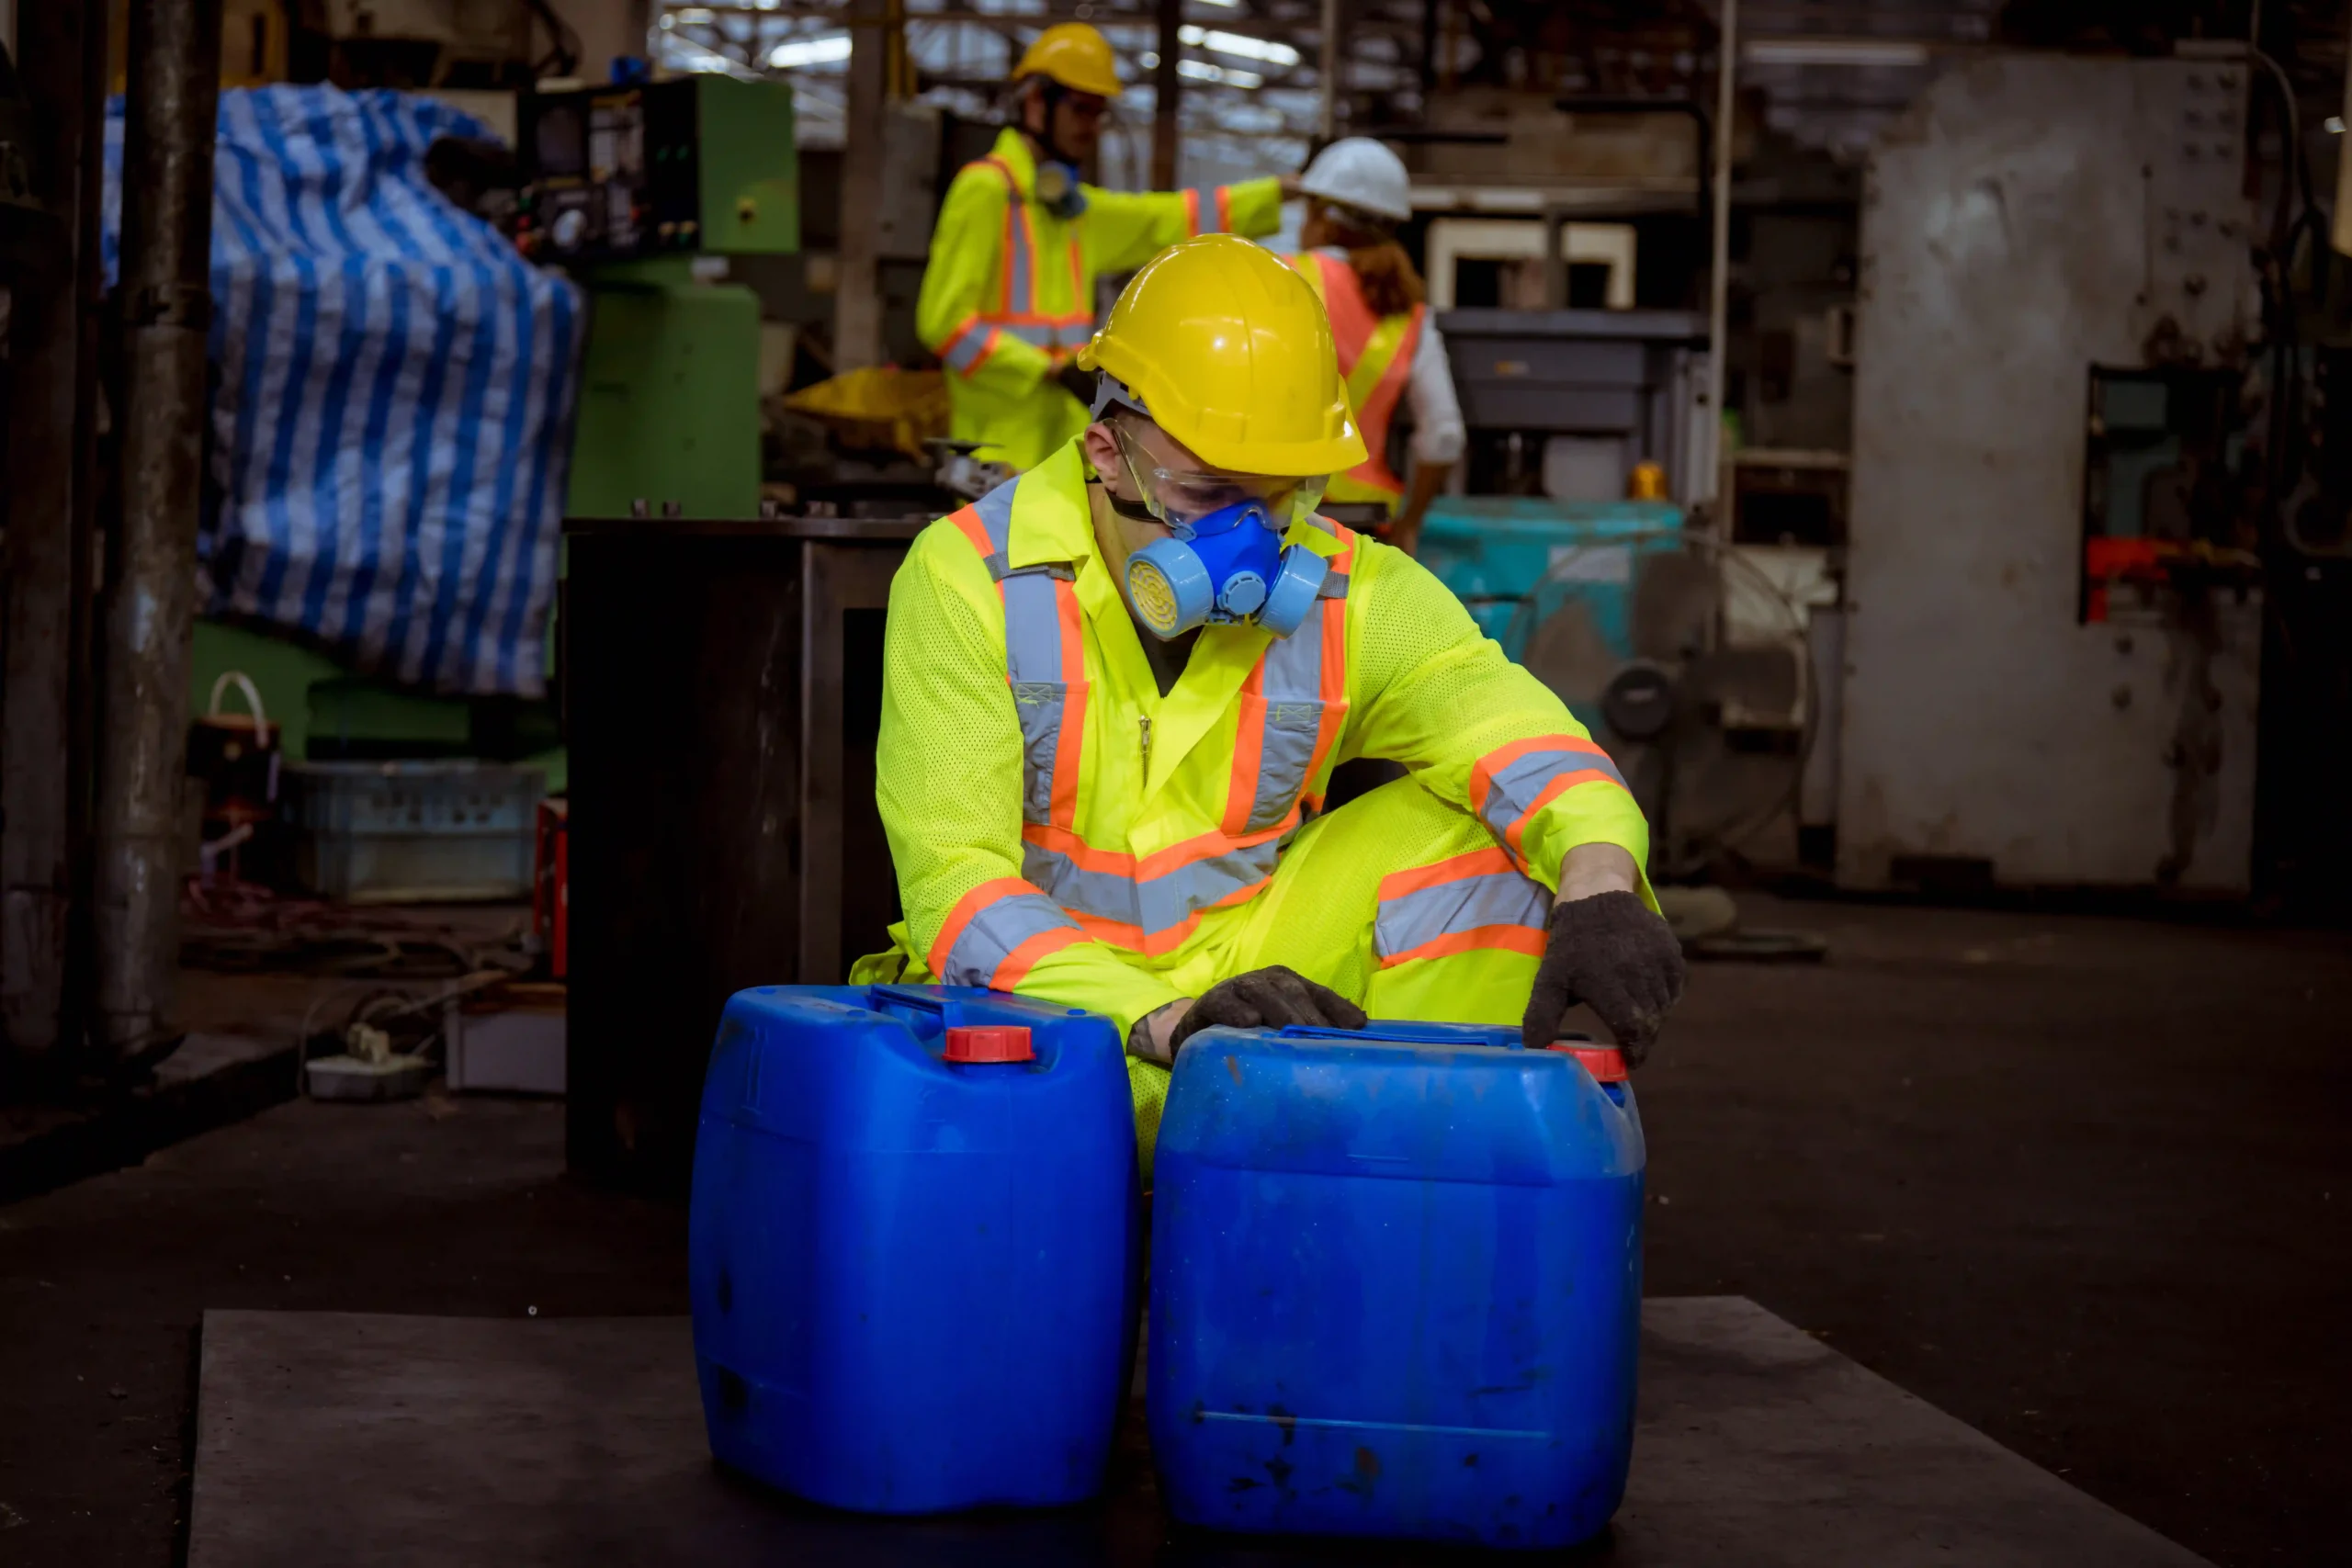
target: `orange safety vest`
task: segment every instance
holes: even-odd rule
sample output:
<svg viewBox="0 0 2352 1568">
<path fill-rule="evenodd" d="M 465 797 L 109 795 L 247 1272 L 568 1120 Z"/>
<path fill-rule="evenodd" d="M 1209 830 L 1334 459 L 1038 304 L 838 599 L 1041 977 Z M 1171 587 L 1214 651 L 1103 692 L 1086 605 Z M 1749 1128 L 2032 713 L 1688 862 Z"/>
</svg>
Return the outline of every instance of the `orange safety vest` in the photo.
<svg viewBox="0 0 2352 1568">
<path fill-rule="evenodd" d="M 1325 305 L 1333 330 L 1337 358 L 1367 450 L 1367 459 L 1346 475 L 1335 477 L 1327 495 L 1338 502 L 1401 500 L 1407 487 L 1387 467 L 1385 457 L 1390 425 L 1409 375 L 1426 309 L 1419 304 L 1402 313 L 1383 317 L 1373 314 L 1351 266 L 1342 258 L 1312 253 L 1291 256 L 1290 263 L 1316 289 Z"/>
</svg>

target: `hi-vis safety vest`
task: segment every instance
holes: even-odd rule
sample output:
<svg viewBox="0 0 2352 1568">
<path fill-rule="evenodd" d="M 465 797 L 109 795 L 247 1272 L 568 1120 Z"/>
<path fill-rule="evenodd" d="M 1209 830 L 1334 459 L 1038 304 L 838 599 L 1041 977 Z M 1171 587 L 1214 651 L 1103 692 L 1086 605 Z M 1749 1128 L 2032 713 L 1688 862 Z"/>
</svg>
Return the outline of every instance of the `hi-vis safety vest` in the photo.
<svg viewBox="0 0 2352 1568">
<path fill-rule="evenodd" d="M 876 787 L 908 919 L 894 933 L 911 976 L 1016 991 L 1103 1013 L 1126 1029 L 1146 1013 L 1201 988 L 1297 829 L 1318 810 L 1334 764 L 1360 753 L 1403 760 L 1428 791 L 1487 827 L 1494 872 L 1519 871 L 1554 887 L 1562 856 L 1577 843 L 1611 841 L 1644 858 L 1647 831 L 1616 770 L 1552 694 L 1478 633 L 1457 600 L 1410 558 L 1322 521 L 1295 525 L 1289 536 L 1331 560 L 1329 585 L 1301 630 L 1282 640 L 1253 626 L 1204 627 L 1171 692 L 1160 695 L 1128 610 L 1095 545 L 1082 457 L 1074 443 L 1028 474 L 925 531 L 893 582 Z"/>
<path fill-rule="evenodd" d="M 1280 224 L 1280 186 L 1276 179 L 1170 193 L 1129 193 L 1083 186 L 1084 210 L 1066 220 L 1035 200 L 1035 163 L 1027 140 L 1008 128 L 988 156 L 959 170 L 942 208 L 917 309 L 917 333 L 947 369 L 954 438 L 985 443 L 981 457 L 1026 469 L 1085 426 L 1088 412 L 1049 376 L 1092 335 L 1097 276 L 1131 270 L 1178 241 L 1203 232 L 1270 233 Z"/>
<path fill-rule="evenodd" d="M 1339 365 L 1367 449 L 1367 459 L 1349 473 L 1334 477 L 1326 496 L 1336 502 L 1386 502 L 1394 504 L 1403 497 L 1406 484 L 1388 468 L 1385 457 L 1391 423 L 1408 378 L 1427 308 L 1418 304 L 1408 311 L 1383 317 L 1373 314 L 1351 266 L 1342 258 L 1309 252 L 1287 258 L 1322 298 L 1332 326 Z"/>
</svg>

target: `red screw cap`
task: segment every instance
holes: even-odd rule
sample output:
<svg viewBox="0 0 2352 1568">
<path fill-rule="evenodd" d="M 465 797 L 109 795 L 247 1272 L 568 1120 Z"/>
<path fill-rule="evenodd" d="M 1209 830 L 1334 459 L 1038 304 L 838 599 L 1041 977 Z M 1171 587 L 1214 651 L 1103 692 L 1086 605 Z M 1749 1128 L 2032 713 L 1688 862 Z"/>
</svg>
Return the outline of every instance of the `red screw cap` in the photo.
<svg viewBox="0 0 2352 1568">
<path fill-rule="evenodd" d="M 1012 1064 L 1035 1060 L 1029 1027 L 993 1025 L 952 1027 L 945 1031 L 943 1058 L 947 1062 L 969 1064 Z"/>
<path fill-rule="evenodd" d="M 1614 1046 L 1580 1042 L 1560 1042 L 1551 1045 L 1550 1050 L 1570 1055 L 1583 1066 L 1598 1083 L 1626 1082 L 1630 1076 L 1622 1051 Z"/>
</svg>

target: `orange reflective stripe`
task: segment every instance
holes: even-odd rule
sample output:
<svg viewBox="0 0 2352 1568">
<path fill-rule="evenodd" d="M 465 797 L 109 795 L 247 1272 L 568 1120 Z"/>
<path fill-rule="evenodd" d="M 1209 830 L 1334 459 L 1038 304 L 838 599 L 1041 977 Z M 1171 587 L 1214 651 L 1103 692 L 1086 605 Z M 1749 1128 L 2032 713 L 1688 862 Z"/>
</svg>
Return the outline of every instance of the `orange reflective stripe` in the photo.
<svg viewBox="0 0 2352 1568">
<path fill-rule="evenodd" d="M 1599 782 L 1622 786 L 1613 772 L 1596 770 L 1580 770 L 1557 776 L 1550 781 L 1525 812 L 1512 821 L 1505 832 L 1506 842 L 1524 867 L 1525 858 L 1521 839 L 1527 824 L 1549 804 L 1568 790 L 1583 784 Z"/>
<path fill-rule="evenodd" d="M 1056 580 L 1056 601 L 1060 625 L 1061 675 L 1065 684 L 1064 707 L 1056 741 L 1049 818 L 1053 826 L 1066 829 L 1074 828 L 1081 768 L 1089 685 L 1085 669 L 1082 609 L 1072 583 Z"/>
<path fill-rule="evenodd" d="M 1380 881 L 1375 897 L 1383 903 L 1434 886 L 1476 876 L 1518 872 L 1518 865 L 1505 851 L 1496 848 L 1475 851 L 1434 863 L 1392 874 Z"/>
<path fill-rule="evenodd" d="M 944 974 L 949 954 L 973 919 L 985 908 L 1005 898 L 1028 894 L 1043 897 L 1042 892 L 1027 881 L 1017 877 L 1003 877 L 982 883 L 967 893 L 953 908 L 928 953 L 927 964 L 933 975 Z"/>
<path fill-rule="evenodd" d="M 1338 738 L 1347 712 L 1346 612 L 1344 597 L 1332 597 L 1320 602 L 1322 646 L 1320 666 L 1322 713 L 1317 738 L 1306 772 L 1304 796 L 1310 809 L 1320 810 L 1324 794 L 1314 789 L 1315 782 Z M 1356 534 L 1342 525 L 1330 525 L 1342 547 L 1329 562 L 1331 572 L 1345 573 L 1351 570 Z"/>
<path fill-rule="evenodd" d="M 1238 696 L 1239 716 L 1223 826 L 1226 836 L 1233 837 L 1244 834 L 1257 799 L 1263 752 L 1265 705 L 1263 693 L 1265 664 L 1262 655 L 1242 685 Z"/>
<path fill-rule="evenodd" d="M 1182 192 L 1186 216 L 1188 238 L 1201 234 L 1199 190 L 1189 188 Z"/>
<path fill-rule="evenodd" d="M 1501 923 L 1442 935 L 1406 951 L 1383 957 L 1376 967 L 1384 969 L 1406 962 L 1443 957 L 1477 950 L 1515 952 L 1540 959 L 1545 952 L 1547 933 L 1523 926 Z"/>
<path fill-rule="evenodd" d="M 1219 231 L 1226 233 L 1235 232 L 1231 214 L 1231 194 L 1229 186 L 1221 186 L 1216 188 L 1216 203 L 1217 211 Z"/>
<path fill-rule="evenodd" d="M 1001 964 L 989 981 L 991 989 L 1014 990 L 1038 961 L 1072 944 L 1091 940 L 1083 929 L 1059 928 L 1040 932 L 1022 942 Z"/>
<path fill-rule="evenodd" d="M 984 558 L 995 554 L 995 547 L 988 533 L 986 525 L 973 507 L 967 505 L 952 514 L 949 519 Z"/>
</svg>

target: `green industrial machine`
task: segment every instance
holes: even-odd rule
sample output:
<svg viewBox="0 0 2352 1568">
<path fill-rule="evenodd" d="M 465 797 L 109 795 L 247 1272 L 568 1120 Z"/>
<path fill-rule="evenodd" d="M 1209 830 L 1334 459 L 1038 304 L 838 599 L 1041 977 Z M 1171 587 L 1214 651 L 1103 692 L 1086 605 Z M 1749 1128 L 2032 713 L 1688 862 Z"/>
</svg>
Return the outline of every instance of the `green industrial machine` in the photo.
<svg viewBox="0 0 2352 1568">
<path fill-rule="evenodd" d="M 757 515 L 762 473 L 759 398 L 760 304 L 751 289 L 724 281 L 724 256 L 796 253 L 801 224 L 792 94 L 787 84 L 704 75 L 526 96 L 518 106 L 519 154 L 525 173 L 514 237 L 519 250 L 538 264 L 564 265 L 590 296 L 589 320 L 567 508 L 572 515 L 626 515 L 637 501 L 704 518 Z M 484 755 L 525 756 L 548 770 L 549 788 L 561 789 L 564 769 L 548 705 L 431 695 L 359 675 L 301 644 L 242 626 L 205 620 L 197 626 L 192 675 L 193 712 L 205 712 L 219 675 L 233 669 L 254 681 L 289 760 Z"/>
<path fill-rule="evenodd" d="M 639 502 L 705 518 L 756 515 L 762 473 L 758 381 L 761 308 L 751 289 L 724 281 L 725 256 L 794 253 L 799 246 L 799 211 L 792 95 L 787 84 L 699 74 L 668 82 L 537 96 L 524 101 L 520 120 L 526 183 L 520 198 L 517 245 L 537 261 L 565 264 L 591 295 L 591 310 L 569 497 L 571 515 L 623 516 Z"/>
</svg>

